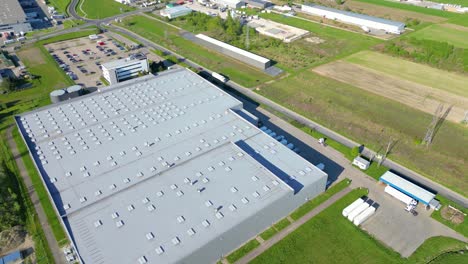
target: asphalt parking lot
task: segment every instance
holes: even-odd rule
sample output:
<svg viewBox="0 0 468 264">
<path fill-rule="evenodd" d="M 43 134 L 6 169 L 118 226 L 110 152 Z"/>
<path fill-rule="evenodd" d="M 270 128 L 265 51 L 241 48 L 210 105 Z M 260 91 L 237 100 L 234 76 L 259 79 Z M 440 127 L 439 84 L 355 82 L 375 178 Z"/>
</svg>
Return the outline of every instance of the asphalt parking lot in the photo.
<svg viewBox="0 0 468 264">
<path fill-rule="evenodd" d="M 100 34 L 98 40 L 91 40 L 87 37 L 49 44 L 45 46 L 60 68 L 64 70 L 66 74 L 78 84 L 88 88 L 97 88 L 105 86 L 101 81 L 102 73 L 100 66 L 103 63 L 129 57 L 131 54 L 142 53 L 147 56 L 149 60 L 159 60 L 158 56 L 154 55 L 144 48 L 139 48 L 132 50 L 126 50 L 122 42 L 104 34 Z"/>
</svg>

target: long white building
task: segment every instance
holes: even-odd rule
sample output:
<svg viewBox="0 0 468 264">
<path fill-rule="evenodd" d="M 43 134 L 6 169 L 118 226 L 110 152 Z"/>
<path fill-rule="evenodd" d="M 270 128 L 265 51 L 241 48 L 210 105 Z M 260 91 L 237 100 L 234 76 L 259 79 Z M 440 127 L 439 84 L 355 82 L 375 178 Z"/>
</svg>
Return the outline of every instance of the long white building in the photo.
<svg viewBox="0 0 468 264">
<path fill-rule="evenodd" d="M 336 20 L 345 23 L 355 25 L 362 27 L 367 27 L 371 29 L 375 29 L 384 30 L 389 33 L 400 34 L 405 31 L 405 24 L 401 22 L 360 14 L 352 12 L 344 11 L 336 9 L 318 5 L 312 4 L 303 4 L 302 7 L 302 11 L 309 14 L 323 17 L 329 19 Z"/>
<path fill-rule="evenodd" d="M 148 72 L 149 68 L 148 63 L 146 57 L 141 57 L 136 56 L 109 62 L 107 63 L 103 63 L 102 66 L 103 77 L 111 84 L 113 84 L 133 78 L 137 76 L 143 72 Z"/>
</svg>

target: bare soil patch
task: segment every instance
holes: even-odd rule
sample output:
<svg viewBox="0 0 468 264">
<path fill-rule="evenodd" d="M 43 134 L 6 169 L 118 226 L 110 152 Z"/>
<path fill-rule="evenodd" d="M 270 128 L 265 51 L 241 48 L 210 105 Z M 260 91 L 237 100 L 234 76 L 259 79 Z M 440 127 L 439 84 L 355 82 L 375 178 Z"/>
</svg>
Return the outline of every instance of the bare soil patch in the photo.
<svg viewBox="0 0 468 264">
<path fill-rule="evenodd" d="M 450 221 L 455 224 L 459 224 L 463 223 L 464 219 L 464 214 L 461 212 L 448 206 L 444 206 L 441 210 L 441 216 L 445 219 Z"/>
<path fill-rule="evenodd" d="M 35 47 L 33 48 L 31 48 L 25 49 L 19 52 L 20 53 L 20 57 L 24 60 L 26 60 L 30 62 L 30 64 L 43 64 L 45 63 L 45 59 L 42 54 L 39 48 Z"/>
<path fill-rule="evenodd" d="M 364 13 L 368 15 L 380 17 L 399 21 L 404 22 L 407 18 L 418 19 L 421 21 L 426 22 L 437 23 L 448 20 L 445 18 L 434 16 L 398 9 L 361 2 L 349 0 L 347 0 L 344 5 L 348 7 L 351 11 L 356 12 Z"/>
<path fill-rule="evenodd" d="M 409 81 L 393 77 L 380 72 L 376 71 L 354 64 L 341 61 L 336 61 L 313 69 L 313 71 L 325 76 L 353 85 L 362 89 L 402 103 L 419 110 L 432 114 L 441 102 L 454 105 L 446 119 L 457 123 L 463 120 L 468 102 L 467 98 L 444 91 Z"/>
</svg>

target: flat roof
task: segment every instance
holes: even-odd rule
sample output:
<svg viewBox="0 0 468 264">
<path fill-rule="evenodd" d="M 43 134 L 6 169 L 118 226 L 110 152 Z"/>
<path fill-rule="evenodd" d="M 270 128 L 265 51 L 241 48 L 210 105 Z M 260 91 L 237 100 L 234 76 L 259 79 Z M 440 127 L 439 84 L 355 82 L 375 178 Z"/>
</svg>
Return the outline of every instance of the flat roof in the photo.
<svg viewBox="0 0 468 264">
<path fill-rule="evenodd" d="M 126 66 L 127 65 L 133 63 L 137 61 L 146 60 L 146 58 L 135 58 L 127 57 L 129 58 L 125 58 L 108 62 L 102 63 L 102 67 L 108 69 L 112 69 Z"/>
<path fill-rule="evenodd" d="M 328 7 L 314 4 L 306 3 L 307 4 L 303 4 L 303 5 L 321 10 L 331 12 L 348 16 L 360 19 L 368 20 L 380 23 L 385 24 L 396 26 L 398 27 L 405 26 L 405 24 L 401 22 L 386 19 L 367 15 L 363 14 L 356 13 L 348 11 L 345 11 Z"/>
<path fill-rule="evenodd" d="M 1 1 L 0 2 L 0 25 L 22 23 L 26 21 L 26 16 L 18 0 L 3 0 Z"/>
<path fill-rule="evenodd" d="M 179 5 L 178 6 L 170 7 L 163 9 L 164 13 L 172 15 L 175 14 L 182 12 L 186 12 L 190 11 L 191 12 L 193 10 L 185 6 Z"/>
<path fill-rule="evenodd" d="M 143 256 L 150 263 L 172 263 L 185 257 L 210 241 L 217 239 L 223 234 L 278 200 L 298 192 L 302 187 L 322 181 L 326 174 L 236 114 L 234 110 L 242 108 L 242 103 L 189 70 L 178 69 L 164 72 L 157 76 L 146 76 L 105 88 L 104 92 L 98 92 L 48 106 L 16 117 L 18 125 L 59 212 L 68 226 L 68 231 L 85 263 L 134 263 Z"/>
<path fill-rule="evenodd" d="M 213 44 L 232 51 L 260 62 L 263 63 L 267 63 L 271 60 L 268 59 L 255 54 L 242 49 L 236 47 L 226 43 L 207 36 L 203 34 L 197 34 L 196 37 L 197 37 Z"/>
<path fill-rule="evenodd" d="M 435 194 L 434 194 L 419 186 L 405 179 L 390 171 L 386 171 L 380 178 L 380 180 L 388 184 L 394 188 L 420 201 L 426 204 L 430 204 L 431 200 L 435 198 Z"/>
</svg>

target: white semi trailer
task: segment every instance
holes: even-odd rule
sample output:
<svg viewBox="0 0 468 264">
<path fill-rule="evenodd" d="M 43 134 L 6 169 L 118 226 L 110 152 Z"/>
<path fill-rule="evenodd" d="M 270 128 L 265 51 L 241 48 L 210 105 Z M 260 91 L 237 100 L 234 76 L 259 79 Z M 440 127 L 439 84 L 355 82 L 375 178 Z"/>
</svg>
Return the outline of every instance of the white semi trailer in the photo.
<svg viewBox="0 0 468 264">
<path fill-rule="evenodd" d="M 348 220 L 353 221 L 355 217 L 362 213 L 365 210 L 369 207 L 369 204 L 365 202 L 363 203 L 350 212 L 348 216 L 347 215 Z"/>
<path fill-rule="evenodd" d="M 218 73 L 214 72 L 212 72 L 212 77 L 222 82 L 223 83 L 225 83 L 229 80 L 226 77 Z"/>
<path fill-rule="evenodd" d="M 359 226 L 361 224 L 374 214 L 376 210 L 375 207 L 371 206 L 366 209 L 360 214 L 354 218 L 353 223 L 357 226 Z"/>
<path fill-rule="evenodd" d="M 358 198 L 358 199 L 349 205 L 345 208 L 343 209 L 342 214 L 345 218 L 346 217 L 355 209 L 360 205 L 364 203 L 364 200 L 362 198 Z"/>
</svg>

